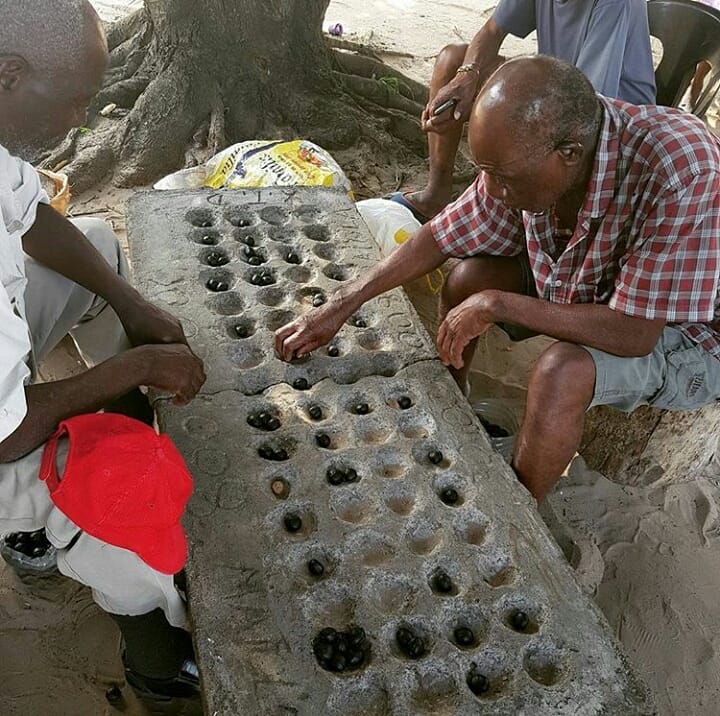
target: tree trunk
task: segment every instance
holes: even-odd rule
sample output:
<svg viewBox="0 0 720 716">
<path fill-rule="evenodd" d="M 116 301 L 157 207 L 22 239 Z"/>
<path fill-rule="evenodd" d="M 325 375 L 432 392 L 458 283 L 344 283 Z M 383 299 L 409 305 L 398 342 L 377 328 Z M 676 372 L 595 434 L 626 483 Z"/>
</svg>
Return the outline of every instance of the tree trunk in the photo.
<svg viewBox="0 0 720 716">
<path fill-rule="evenodd" d="M 392 143 L 385 132 L 395 133 L 419 150 L 424 144 L 420 137 L 418 119 L 423 97 L 389 96 L 387 89 L 375 76 L 363 83 L 337 63 L 323 36 L 322 23 L 329 0 L 145 0 L 145 9 L 108 30 L 111 58 L 106 84 L 92 105 L 95 112 L 111 102 L 119 107 L 91 133 L 71 135 L 45 165 L 71 161 L 68 169 L 76 192 L 93 184 L 112 169 L 119 185 L 145 183 L 173 170 L 201 161 L 232 142 L 260 138 L 307 138 L 332 151 L 354 145 L 361 136 L 386 149 Z M 377 114 L 375 121 L 368 121 L 367 109 Z"/>
</svg>

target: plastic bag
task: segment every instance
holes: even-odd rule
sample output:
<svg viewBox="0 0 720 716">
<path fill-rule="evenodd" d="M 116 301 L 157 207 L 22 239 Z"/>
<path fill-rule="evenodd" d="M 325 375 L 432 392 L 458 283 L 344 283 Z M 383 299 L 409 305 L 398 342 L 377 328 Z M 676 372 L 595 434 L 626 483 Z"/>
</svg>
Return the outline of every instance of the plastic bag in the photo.
<svg viewBox="0 0 720 716">
<path fill-rule="evenodd" d="M 351 184 L 342 170 L 329 153 L 311 142 L 304 140 L 283 141 L 279 140 L 255 140 L 232 145 L 210 159 L 205 165 L 182 170 L 166 177 L 155 184 L 153 188 L 161 190 L 206 187 L 217 189 L 222 188 L 252 188 L 272 186 L 313 186 L 338 187 L 351 194 Z"/>
<path fill-rule="evenodd" d="M 413 215 L 411 211 L 397 202 L 386 199 L 368 199 L 356 203 L 356 207 L 380 249 L 382 256 L 386 257 L 418 231 L 422 225 Z M 436 294 L 443 288 L 444 274 L 438 269 L 426 276 L 427 285 L 431 293 Z"/>
<path fill-rule="evenodd" d="M 40 178 L 41 184 L 48 195 L 50 199 L 50 206 L 63 215 L 66 215 L 71 197 L 70 187 L 67 174 L 62 173 L 58 173 L 43 169 L 37 168 L 36 170 Z"/>
</svg>

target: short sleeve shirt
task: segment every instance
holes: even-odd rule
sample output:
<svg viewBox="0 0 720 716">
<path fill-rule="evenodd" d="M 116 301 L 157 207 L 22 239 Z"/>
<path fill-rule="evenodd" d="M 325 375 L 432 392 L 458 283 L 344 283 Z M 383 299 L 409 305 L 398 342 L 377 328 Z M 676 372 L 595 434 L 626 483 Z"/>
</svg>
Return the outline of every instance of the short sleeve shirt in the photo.
<svg viewBox="0 0 720 716">
<path fill-rule="evenodd" d="M 655 102 L 656 92 L 646 4 L 646 0 L 500 0 L 492 17 L 503 31 L 523 38 L 536 29 L 539 53 L 554 56 L 574 65 L 585 74 L 599 93 L 636 104 L 651 104 Z"/>
<path fill-rule="evenodd" d="M 478 255 L 515 256 L 527 251 L 539 298 L 558 303 L 599 303 L 627 315 L 649 319 L 662 319 L 677 326 L 691 339 L 720 360 L 720 140 L 697 118 L 674 108 L 633 105 L 601 97 L 603 122 L 589 187 L 574 233 L 565 248 L 554 245 L 551 215 L 512 211 L 488 193 L 482 173 L 461 197 L 431 221 L 430 228 L 441 250 L 448 256 L 463 257 Z"/>
<path fill-rule="evenodd" d="M 30 377 L 28 359 L 31 349 L 31 340 L 25 317 L 24 294 L 26 282 L 21 238 L 34 223 L 38 203 L 48 201 L 47 194 L 43 191 L 37 174 L 32 166 L 10 155 L 4 147 L 0 146 L 0 442 L 8 437 L 21 423 L 27 411 L 24 388 Z"/>
</svg>

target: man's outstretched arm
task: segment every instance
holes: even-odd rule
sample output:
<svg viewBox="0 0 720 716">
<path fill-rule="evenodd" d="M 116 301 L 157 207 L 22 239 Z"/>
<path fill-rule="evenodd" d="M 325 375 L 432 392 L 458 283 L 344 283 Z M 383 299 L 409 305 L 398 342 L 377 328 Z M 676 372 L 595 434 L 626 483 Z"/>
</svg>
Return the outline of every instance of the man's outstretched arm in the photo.
<svg viewBox="0 0 720 716">
<path fill-rule="evenodd" d="M 122 322 L 130 341 L 134 345 L 161 343 L 187 343 L 180 321 L 143 299 L 142 295 L 112 268 L 75 225 L 46 204 L 38 204 L 35 224 L 23 235 L 22 242 L 25 253 L 48 268 L 62 275 L 106 300 L 113 308 Z"/>
<path fill-rule="evenodd" d="M 440 251 L 428 225 L 423 225 L 415 235 L 370 271 L 366 277 L 356 279 L 337 290 L 325 305 L 302 316 L 278 330 L 275 335 L 275 348 L 278 356 L 287 361 L 295 357 L 301 357 L 328 343 L 340 329 L 345 321 L 367 301 L 381 294 L 424 275 L 442 265 L 446 259 L 445 255 Z"/>
</svg>

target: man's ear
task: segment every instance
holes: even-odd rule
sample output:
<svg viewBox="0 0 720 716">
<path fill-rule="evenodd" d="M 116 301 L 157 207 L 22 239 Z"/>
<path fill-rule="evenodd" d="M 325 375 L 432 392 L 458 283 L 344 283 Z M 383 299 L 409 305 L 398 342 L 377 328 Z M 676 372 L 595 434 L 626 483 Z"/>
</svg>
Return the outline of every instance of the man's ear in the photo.
<svg viewBox="0 0 720 716">
<path fill-rule="evenodd" d="M 568 165 L 574 165 L 580 162 L 583 156 L 584 148 L 582 144 L 574 140 L 564 140 L 558 144 L 555 150 L 560 156 L 563 161 Z"/>
<path fill-rule="evenodd" d="M 18 55 L 12 54 L 2 54 L 0 57 L 0 92 L 10 92 L 16 89 L 23 79 L 28 75 L 30 67 L 24 58 Z"/>
</svg>

